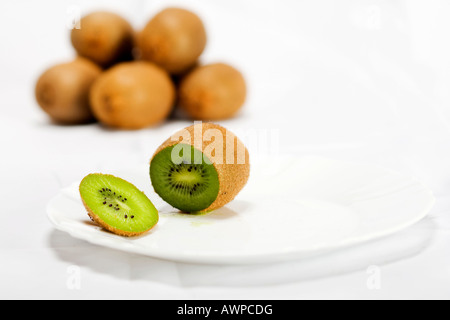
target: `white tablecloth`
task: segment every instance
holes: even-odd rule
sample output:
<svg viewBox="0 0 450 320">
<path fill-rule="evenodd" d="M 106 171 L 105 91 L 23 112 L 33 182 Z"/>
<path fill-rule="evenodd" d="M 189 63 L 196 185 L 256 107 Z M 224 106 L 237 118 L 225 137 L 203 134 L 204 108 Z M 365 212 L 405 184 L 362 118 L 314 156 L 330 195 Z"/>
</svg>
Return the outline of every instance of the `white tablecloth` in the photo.
<svg viewBox="0 0 450 320">
<path fill-rule="evenodd" d="M 0 2 L 0 95 L 1 99 L 0 128 L 1 157 L 0 176 L 1 217 L 0 230 L 0 299 L 255 299 L 449 299 L 450 295 L 450 80 L 450 4 L 446 1 L 241 1 L 199 0 L 181 1 L 29 1 L 22 0 Z M 46 204 L 59 190 L 95 170 L 115 165 L 131 165 L 148 161 L 156 148 L 170 133 L 191 123 L 189 121 L 173 120 L 156 128 L 127 132 L 106 129 L 96 124 L 72 127 L 54 126 L 36 104 L 33 95 L 35 80 L 46 67 L 73 57 L 66 25 L 74 8 L 86 13 L 96 8 L 106 8 L 120 12 L 138 28 L 156 11 L 168 5 L 179 5 L 196 11 L 203 19 L 208 29 L 209 41 L 202 60 L 206 62 L 227 61 L 243 71 L 249 84 L 249 96 L 241 116 L 220 123 L 235 131 L 246 129 L 279 134 L 278 152 L 283 154 L 306 155 L 312 154 L 381 165 L 417 177 L 434 192 L 437 202 L 427 218 L 398 234 L 313 259 L 276 264 L 251 266 L 206 266 L 163 261 L 95 246 L 56 230 L 46 217 Z"/>
</svg>

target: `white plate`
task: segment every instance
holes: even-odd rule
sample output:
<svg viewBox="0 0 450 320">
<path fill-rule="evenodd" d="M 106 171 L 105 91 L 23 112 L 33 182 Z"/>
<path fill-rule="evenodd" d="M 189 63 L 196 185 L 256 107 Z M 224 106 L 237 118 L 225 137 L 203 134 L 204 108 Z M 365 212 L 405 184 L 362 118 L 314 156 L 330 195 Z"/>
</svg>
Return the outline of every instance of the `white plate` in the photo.
<svg viewBox="0 0 450 320">
<path fill-rule="evenodd" d="M 388 235 L 401 230 L 421 220 L 429 211 L 435 202 L 431 191 L 413 178 L 401 175 L 376 166 L 350 163 L 315 157 L 275 158 L 252 165 L 250 182 L 233 202 L 223 208 L 205 215 L 192 215 L 182 214 L 165 203 L 153 192 L 148 174 L 148 167 L 145 163 L 140 167 L 104 172 L 115 174 L 133 183 L 148 195 L 160 212 L 160 222 L 149 234 L 135 238 L 125 238 L 109 233 L 91 223 L 81 202 L 78 190 L 79 181 L 60 192 L 48 205 L 48 216 L 57 229 L 67 232 L 73 236 L 98 245 L 159 258 L 182 262 L 219 264 L 241 264 L 271 262 L 301 258 Z"/>
</svg>

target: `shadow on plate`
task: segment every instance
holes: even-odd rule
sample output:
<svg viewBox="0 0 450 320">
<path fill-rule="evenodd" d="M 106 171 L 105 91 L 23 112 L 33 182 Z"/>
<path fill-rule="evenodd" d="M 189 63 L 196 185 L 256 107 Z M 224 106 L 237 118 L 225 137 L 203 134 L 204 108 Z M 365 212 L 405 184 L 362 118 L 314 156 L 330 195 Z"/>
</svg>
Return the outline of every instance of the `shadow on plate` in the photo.
<svg viewBox="0 0 450 320">
<path fill-rule="evenodd" d="M 203 265 L 171 262 L 97 246 L 82 240 L 76 239 L 66 233 L 56 230 L 51 233 L 49 239 L 50 245 L 60 259 L 74 265 L 122 279 L 157 282 L 180 287 L 213 286 L 234 287 L 272 285 L 307 281 L 356 272 L 366 272 L 370 266 L 382 267 L 389 264 L 412 258 L 424 251 L 433 240 L 434 224 L 431 219 L 426 218 L 415 225 L 396 234 L 376 240 L 301 260 L 268 264 L 226 266 L 214 265 Z"/>
</svg>

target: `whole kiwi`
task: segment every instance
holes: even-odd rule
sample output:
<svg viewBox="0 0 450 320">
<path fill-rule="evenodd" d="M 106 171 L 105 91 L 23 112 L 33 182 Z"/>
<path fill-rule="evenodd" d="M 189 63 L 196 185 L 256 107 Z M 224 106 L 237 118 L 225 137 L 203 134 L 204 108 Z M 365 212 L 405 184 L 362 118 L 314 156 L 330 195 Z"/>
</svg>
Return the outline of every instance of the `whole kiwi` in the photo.
<svg viewBox="0 0 450 320">
<path fill-rule="evenodd" d="M 121 63 L 104 72 L 97 80 L 92 87 L 90 98 L 92 109 L 97 119 L 105 125 L 121 129 L 140 129 L 157 124 L 168 117 L 172 109 L 175 98 L 175 89 L 169 74 L 161 68 L 149 62 L 138 61 Z"/>
<path fill-rule="evenodd" d="M 140 33 L 139 37 L 138 46 L 141 58 L 155 63 L 167 70 L 169 73 L 176 74 L 182 73 L 194 65 L 206 46 L 207 38 L 205 28 L 201 19 L 194 13 L 184 9 L 178 8 L 167 8 L 152 18 Z"/>
<path fill-rule="evenodd" d="M 179 106 L 192 118 L 198 120 L 223 120 L 233 117 L 242 107 L 246 99 L 246 83 L 242 74 L 232 66 L 222 63 L 218 63 L 201 66 L 196 68 L 185 77 L 181 82 L 179 89 Z"/>
<path fill-rule="evenodd" d="M 35 87 L 35 96 L 37 101 L 40 106 L 50 117 L 53 121 L 63 124 L 78 124 L 90 122 L 94 120 L 89 101 L 89 93 L 92 85 L 102 71 L 100 67 L 88 60 L 83 58 L 77 58 L 73 61 L 56 65 L 50 68 L 43 73 L 38 80 Z"/>
<path fill-rule="evenodd" d="M 133 28 L 125 19 L 115 13 L 103 11 L 97 11 L 84 16 L 80 21 L 80 29 L 73 29 L 71 32 L 71 41 L 75 49 L 79 55 L 88 58 L 101 66 L 105 68 L 109 67 L 116 63 L 126 61 L 132 60 L 133 56 L 134 39 L 135 35 Z"/>
</svg>

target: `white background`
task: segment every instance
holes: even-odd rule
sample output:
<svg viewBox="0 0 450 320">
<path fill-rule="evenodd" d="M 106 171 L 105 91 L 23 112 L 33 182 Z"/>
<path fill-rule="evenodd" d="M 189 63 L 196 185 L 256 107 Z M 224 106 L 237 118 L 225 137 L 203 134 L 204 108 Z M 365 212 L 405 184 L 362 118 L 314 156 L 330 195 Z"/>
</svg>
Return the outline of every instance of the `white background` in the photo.
<svg viewBox="0 0 450 320">
<path fill-rule="evenodd" d="M 263 299 L 449 299 L 450 295 L 450 33 L 450 3 L 446 1 L 377 1 L 373 0 L 305 1 L 194 0 L 190 1 L 51 1 L 0 1 L 0 142 L 1 146 L 0 179 L 1 214 L 0 233 L 0 298 L 7 299 Z M 205 266 L 175 263 L 120 252 L 92 245 L 55 230 L 46 217 L 46 204 L 59 190 L 98 168 L 110 165 L 131 165 L 148 160 L 157 146 L 172 132 L 191 123 L 187 121 L 172 121 L 157 128 L 128 132 L 109 130 L 97 125 L 66 127 L 52 125 L 34 101 L 34 87 L 37 77 L 50 65 L 72 59 L 73 55 L 67 26 L 73 5 L 84 13 L 97 9 L 110 9 L 123 14 L 138 30 L 158 9 L 179 5 L 196 11 L 206 23 L 209 39 L 208 46 L 202 58 L 203 62 L 225 61 L 233 64 L 245 74 L 249 87 L 249 96 L 241 116 L 221 123 L 233 130 L 247 128 L 279 132 L 279 153 L 304 155 L 311 154 L 381 165 L 417 177 L 434 192 L 437 202 L 427 218 L 401 233 L 363 245 L 309 260 L 262 266 Z M 379 276 L 381 287 L 375 290 L 369 285 L 374 273 Z M 76 274 L 79 282 L 71 282 Z"/>
</svg>

